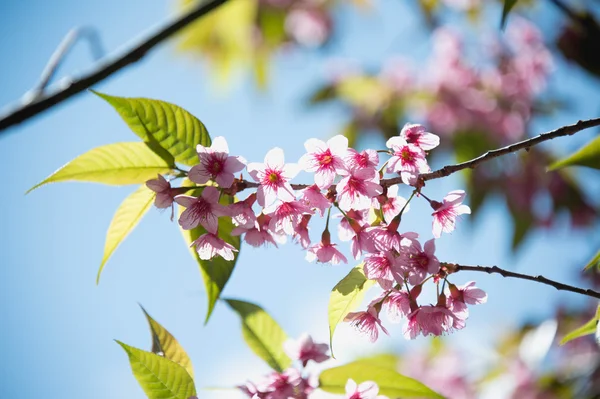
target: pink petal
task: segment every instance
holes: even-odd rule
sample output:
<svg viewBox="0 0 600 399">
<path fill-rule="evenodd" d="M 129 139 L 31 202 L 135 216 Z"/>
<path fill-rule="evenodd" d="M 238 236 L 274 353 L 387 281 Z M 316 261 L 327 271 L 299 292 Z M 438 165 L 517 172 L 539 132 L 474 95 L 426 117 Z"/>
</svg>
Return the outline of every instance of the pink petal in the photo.
<svg viewBox="0 0 600 399">
<path fill-rule="evenodd" d="M 223 169 L 224 172 L 231 173 L 233 174 L 242 171 L 246 166 L 246 162 L 244 158 L 239 156 L 229 156 L 225 161 Z"/>
<path fill-rule="evenodd" d="M 221 136 L 217 136 L 219 137 L 215 137 L 212 141 L 212 144 L 210 148 L 213 152 L 216 152 L 228 154 L 229 152 L 228 145 L 225 138 Z"/>
<path fill-rule="evenodd" d="M 456 191 L 452 191 L 446 195 L 443 199 L 444 203 L 448 203 L 452 204 L 462 202 L 464 199 L 466 194 L 465 191 L 461 190 L 454 190 Z"/>
<path fill-rule="evenodd" d="M 208 202 L 212 204 L 214 204 L 218 203 L 220 194 L 219 190 L 214 187 L 210 186 L 209 187 L 205 187 L 202 193 L 202 198 L 203 198 Z"/>
<path fill-rule="evenodd" d="M 307 140 L 304 144 L 304 146 L 306 150 L 309 154 L 321 152 L 325 151 L 328 147 L 326 143 L 321 140 L 314 138 L 312 138 Z"/>
<path fill-rule="evenodd" d="M 174 197 L 175 202 L 176 202 L 180 205 L 185 207 L 188 208 L 192 205 L 197 201 L 197 198 L 195 197 L 184 195 L 178 195 Z"/>
<path fill-rule="evenodd" d="M 274 169 L 280 169 L 284 164 L 284 153 L 281 148 L 275 147 L 268 152 L 265 157 L 264 162 L 269 168 Z"/>
<path fill-rule="evenodd" d="M 348 148 L 348 140 L 345 136 L 341 135 L 336 135 L 327 141 L 327 145 L 333 154 L 341 157 L 345 154 Z"/>
<path fill-rule="evenodd" d="M 203 184 L 207 183 L 210 179 L 211 177 L 210 175 L 202 164 L 198 164 L 198 165 L 193 166 L 188 173 L 188 178 L 193 182 L 199 184 Z"/>
<path fill-rule="evenodd" d="M 318 171 L 315 174 L 315 182 L 317 186 L 321 189 L 327 189 L 333 182 L 335 177 L 335 173 L 334 172 L 330 170 L 323 169 Z"/>
<path fill-rule="evenodd" d="M 230 188 L 233 183 L 235 178 L 233 174 L 231 173 L 227 173 L 223 172 L 216 176 L 216 183 L 221 187 L 226 188 Z"/>
</svg>

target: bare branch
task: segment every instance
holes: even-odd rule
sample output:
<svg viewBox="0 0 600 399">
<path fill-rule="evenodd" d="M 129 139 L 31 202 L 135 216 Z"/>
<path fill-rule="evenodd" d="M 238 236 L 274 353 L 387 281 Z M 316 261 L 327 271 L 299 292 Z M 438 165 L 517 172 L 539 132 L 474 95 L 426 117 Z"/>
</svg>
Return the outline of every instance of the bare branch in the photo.
<svg viewBox="0 0 600 399">
<path fill-rule="evenodd" d="M 212 0 L 205 3 L 201 3 L 184 14 L 178 17 L 127 51 L 103 61 L 98 62 L 96 67 L 90 72 L 82 77 L 71 81 L 64 87 L 60 87 L 54 92 L 23 100 L 6 113 L 0 116 L 0 135 L 7 128 L 22 122 L 44 111 L 101 81 L 125 67 L 138 61 L 150 50 L 163 41 L 181 30 L 199 18 L 207 14 L 228 0 Z"/>
<path fill-rule="evenodd" d="M 469 271 L 482 272 L 490 274 L 496 273 L 501 275 L 504 277 L 509 277 L 532 281 L 551 286 L 559 290 L 572 292 L 591 297 L 600 299 L 600 292 L 589 289 L 585 289 L 565 284 L 552 280 L 540 275 L 534 276 L 518 273 L 517 273 L 502 269 L 496 266 L 489 267 L 481 266 L 469 266 L 444 263 L 441 265 L 446 268 L 449 274 L 461 271 Z"/>
</svg>

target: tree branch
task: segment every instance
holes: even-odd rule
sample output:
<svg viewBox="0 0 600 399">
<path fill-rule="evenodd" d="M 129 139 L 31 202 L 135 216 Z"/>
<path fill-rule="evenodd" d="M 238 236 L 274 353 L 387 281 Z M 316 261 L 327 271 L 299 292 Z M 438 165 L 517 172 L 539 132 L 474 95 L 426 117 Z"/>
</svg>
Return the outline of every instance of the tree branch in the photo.
<svg viewBox="0 0 600 399">
<path fill-rule="evenodd" d="M 552 280 L 548 279 L 541 275 L 535 276 L 517 273 L 502 269 L 496 266 L 489 267 L 481 266 L 469 266 L 445 263 L 441 264 L 447 269 L 449 274 L 461 271 L 469 271 L 484 272 L 490 274 L 496 273 L 501 275 L 504 277 L 509 277 L 532 281 L 551 286 L 559 290 L 568 291 L 591 297 L 600 299 L 600 292 L 589 289 L 585 289 L 565 284 Z"/>
<path fill-rule="evenodd" d="M 15 106 L 6 113 L 0 116 L 0 135 L 6 129 L 24 121 L 44 111 L 101 81 L 123 68 L 138 61 L 151 49 L 201 17 L 213 10 L 228 0 L 212 0 L 205 3 L 201 3 L 184 14 L 176 18 L 171 22 L 157 31 L 129 50 L 108 60 L 99 62 L 93 70 L 81 78 L 72 80 L 68 85 L 48 94 L 23 99 Z"/>
</svg>

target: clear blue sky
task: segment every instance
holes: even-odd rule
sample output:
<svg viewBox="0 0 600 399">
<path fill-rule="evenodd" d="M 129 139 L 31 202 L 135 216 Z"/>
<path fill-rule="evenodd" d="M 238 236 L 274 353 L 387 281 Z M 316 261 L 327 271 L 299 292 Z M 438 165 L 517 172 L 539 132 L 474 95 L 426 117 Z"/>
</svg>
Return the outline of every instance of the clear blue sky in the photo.
<svg viewBox="0 0 600 399">
<path fill-rule="evenodd" d="M 25 197 L 25 191 L 61 165 L 97 145 L 136 140 L 112 109 L 90 93 L 84 93 L 0 137 L 0 166 L 7 176 L 0 198 L 0 306 L 1 398 L 90 399 L 135 399 L 145 397 L 131 373 L 125 353 L 113 342 L 113 338 L 141 348 L 150 349 L 149 332 L 138 301 L 179 339 L 194 361 L 198 387 L 231 387 L 268 370 L 243 344 L 236 316 L 220 303 L 207 327 L 203 327 L 206 303 L 201 277 L 167 212 L 152 211 L 107 264 L 100 286 L 94 284 L 102 252 L 105 233 L 115 208 L 132 189 L 71 182 L 44 187 Z M 260 94 L 249 79 L 242 79 L 228 95 L 217 93 L 205 68 L 176 55 L 172 46 L 164 45 L 139 62 L 94 88 L 109 94 L 158 98 L 179 104 L 202 119 L 213 136 L 226 136 L 231 152 L 259 162 L 271 147 L 282 146 L 290 162 L 301 157 L 305 139 L 334 135 L 343 115 L 338 109 L 307 111 L 301 101 L 323 75 L 326 52 L 301 53 L 276 61 L 270 91 Z M 105 49 L 114 50 L 149 27 L 163 21 L 173 4 L 143 1 L 28 1 L 5 1 L 0 7 L 0 104 L 10 104 L 35 83 L 45 63 L 69 29 L 87 24 L 100 30 Z M 262 304 L 293 337 L 306 330 L 324 342 L 327 338 L 326 307 L 330 290 L 349 268 L 306 263 L 298 246 L 288 244 L 277 251 L 245 247 L 225 294 Z M 555 231 L 532 234 L 517 257 L 508 252 L 510 224 L 502 204 L 490 202 L 474 225 L 462 223 L 456 232 L 437 241 L 441 260 L 497 266 L 576 282 L 574 270 L 589 258 L 592 244 L 600 242 L 599 233 L 571 233 L 566 218 L 561 218 Z M 379 2 L 379 9 L 363 14 L 345 8 L 336 14 L 343 36 L 330 53 L 374 66 L 389 54 L 412 55 L 423 55 L 428 40 L 412 10 L 396 2 Z M 466 329 L 451 336 L 452 341 L 484 344 L 497 332 L 526 319 L 539 320 L 550 315 L 555 304 L 583 304 L 575 295 L 527 282 L 505 280 L 498 276 L 466 275 L 455 278 L 458 283 L 474 279 L 490 294 L 488 304 L 473 309 Z M 551 89 L 573 103 L 570 111 L 534 124 L 537 132 L 597 115 L 599 111 L 597 84 L 576 69 L 559 63 L 557 73 L 553 75 Z M 373 348 L 342 327 L 336 349 L 341 362 L 367 350 L 404 350 L 414 343 L 405 341 L 398 326 Z M 84 70 L 91 64 L 87 49 L 79 44 L 58 74 Z M 429 222 L 418 224 L 429 211 L 419 202 L 413 206 L 404 226 L 430 237 Z M 446 179 L 431 185 L 430 192 L 436 198 L 461 187 L 459 179 Z M 589 134 L 551 144 L 560 151 L 575 149 Z M 236 398 L 235 391 L 200 392 L 202 398 Z M 554 27 L 557 14 L 541 10 L 545 26 Z M 598 179 L 589 181 L 591 192 L 600 193 Z"/>
</svg>

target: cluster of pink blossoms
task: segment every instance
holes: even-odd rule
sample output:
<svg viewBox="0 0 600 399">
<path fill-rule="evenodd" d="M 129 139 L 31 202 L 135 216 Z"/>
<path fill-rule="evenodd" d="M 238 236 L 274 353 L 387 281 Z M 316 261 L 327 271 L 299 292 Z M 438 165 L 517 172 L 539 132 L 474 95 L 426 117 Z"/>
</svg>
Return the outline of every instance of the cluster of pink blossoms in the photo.
<svg viewBox="0 0 600 399">
<path fill-rule="evenodd" d="M 348 139 L 340 134 L 325 142 L 312 138 L 305 143 L 306 152 L 296 164 L 286 163 L 281 148 L 274 148 L 267 153 L 263 163 L 247 163 L 243 158 L 229 155 L 227 143 L 223 137 L 215 138 L 210 148 L 198 145 L 199 164 L 192 167 L 188 173 L 189 180 L 204 187 L 200 196 L 177 195 L 183 188 L 172 188 L 169 182 L 161 176 L 147 183 L 148 187 L 157 193 L 155 205 L 160 208 L 170 207 L 175 202 L 186 208 L 178 218 L 182 229 L 193 229 L 200 226 L 206 231 L 193 242 L 201 259 L 207 260 L 217 256 L 232 260 L 237 249 L 218 236 L 219 218 L 230 218 L 235 226 L 231 235 L 243 235 L 246 243 L 256 247 L 269 244 L 276 246 L 291 237 L 307 250 L 306 260 L 335 264 L 348 262 L 332 240 L 329 228 L 331 207 L 340 210 L 338 230 L 340 241 L 349 241 L 352 255 L 356 260 L 364 256 L 364 272 L 367 278 L 376 281 L 384 291 L 383 296 L 370 305 L 367 311 L 349 314 L 347 320 L 375 340 L 381 327 L 379 312 L 385 304 L 395 320 L 402 315 L 408 318 L 405 336 L 414 339 L 419 333 L 439 335 L 463 327 L 468 313 L 466 304 L 483 303 L 486 294 L 470 285 L 460 288 L 446 282 L 446 274 L 435 255 L 435 244 L 433 239 L 421 245 L 415 232 L 399 232 L 401 216 L 408 208 L 408 203 L 414 196 L 426 199 L 432 208 L 432 232 L 435 239 L 454 230 L 457 216 L 470 213 L 469 207 L 463 204 L 464 191 L 452 191 L 440 202 L 431 200 L 421 193 L 420 175 L 431 171 L 426 158 L 427 152 L 439 145 L 439 137 L 426 131 L 422 125 L 406 124 L 397 137 L 390 138 L 386 144 L 389 149 L 377 151 L 369 149 L 360 152 L 348 147 Z M 432 278 L 450 290 L 448 294 L 442 291 L 436 305 L 418 306 L 417 299 L 423 283 Z M 309 232 L 309 221 L 318 213 L 322 218 L 327 212 L 327 223 L 319 241 L 313 244 Z M 257 188 L 246 199 L 226 206 L 219 201 L 222 195 L 232 195 L 246 188 Z M 314 173 L 314 184 L 293 187 L 290 182 L 301 170 Z M 409 201 L 397 194 L 400 182 L 415 187 Z M 234 177 L 245 168 L 255 183 Z M 380 168 L 379 153 L 386 153 L 389 157 Z M 386 172 L 396 179 L 382 180 Z"/>
<path fill-rule="evenodd" d="M 259 382 L 249 382 L 238 387 L 242 392 L 253 399 L 308 399 L 316 386 L 316 378 L 305 370 L 309 360 L 319 364 L 331 358 L 327 353 L 329 349 L 328 345 L 315 343 L 308 334 L 302 334 L 298 340 L 289 340 L 284 343 L 284 351 L 297 365 L 297 367 L 291 367 L 282 372 L 272 372 Z M 366 381 L 358 384 L 350 378 L 346 385 L 346 399 L 389 399 L 384 396 L 377 395 L 379 391 L 378 385 L 371 381 Z"/>
</svg>

